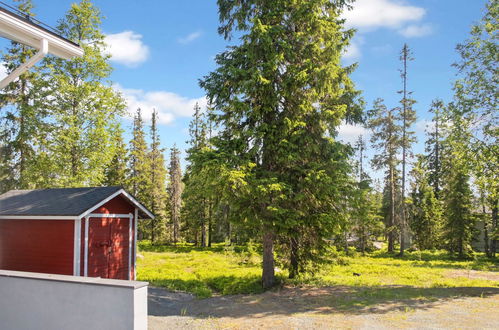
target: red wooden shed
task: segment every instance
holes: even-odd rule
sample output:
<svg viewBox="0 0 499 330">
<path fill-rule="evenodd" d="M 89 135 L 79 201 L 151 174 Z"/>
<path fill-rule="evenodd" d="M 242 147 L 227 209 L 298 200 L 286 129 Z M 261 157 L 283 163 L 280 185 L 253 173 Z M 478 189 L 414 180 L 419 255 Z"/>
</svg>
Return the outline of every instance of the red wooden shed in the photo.
<svg viewBox="0 0 499 330">
<path fill-rule="evenodd" d="M 136 272 L 135 262 L 136 258 L 137 226 L 137 219 L 151 219 L 155 216 L 121 187 L 98 187 L 94 188 L 73 188 L 26 190 L 12 190 L 0 196 L 0 269 L 119 279 L 134 280 Z"/>
</svg>

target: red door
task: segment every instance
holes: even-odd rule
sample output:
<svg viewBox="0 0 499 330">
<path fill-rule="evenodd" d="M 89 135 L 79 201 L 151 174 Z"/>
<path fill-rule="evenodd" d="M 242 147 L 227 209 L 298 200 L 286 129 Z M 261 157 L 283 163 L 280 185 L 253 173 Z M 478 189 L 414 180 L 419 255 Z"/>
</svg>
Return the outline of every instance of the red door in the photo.
<svg viewBox="0 0 499 330">
<path fill-rule="evenodd" d="M 97 277 L 128 280 L 128 261 L 129 223 L 129 218 L 90 218 L 89 223 L 88 272 L 88 276 L 93 277 Z"/>
</svg>

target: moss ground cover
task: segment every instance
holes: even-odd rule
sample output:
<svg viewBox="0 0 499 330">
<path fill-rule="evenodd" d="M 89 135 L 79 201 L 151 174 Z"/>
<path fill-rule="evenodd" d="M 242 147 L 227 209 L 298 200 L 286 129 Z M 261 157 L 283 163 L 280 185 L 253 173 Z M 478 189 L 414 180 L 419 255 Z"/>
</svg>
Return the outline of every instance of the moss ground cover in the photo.
<svg viewBox="0 0 499 330">
<path fill-rule="evenodd" d="M 283 271 L 277 272 L 282 284 L 297 285 L 328 286 L 340 285 L 367 289 L 366 294 L 392 294 L 403 295 L 406 291 L 412 294 L 429 291 L 419 289 L 473 287 L 499 287 L 499 264 L 477 254 L 473 260 L 455 260 L 443 252 L 410 252 L 403 258 L 398 258 L 379 251 L 365 256 L 338 256 L 338 262 L 323 267 L 313 275 L 305 275 L 292 281 L 287 280 L 287 273 Z M 225 248 L 223 244 L 217 244 L 210 248 L 201 249 L 189 245 L 171 246 L 153 246 L 147 242 L 141 242 L 139 246 L 138 271 L 138 279 L 150 282 L 150 285 L 194 293 L 200 299 L 216 294 L 261 293 L 260 281 L 260 256 L 253 250 L 246 247 Z M 353 272 L 361 275 L 354 277 Z M 390 287 L 399 289 L 385 290 Z"/>
</svg>

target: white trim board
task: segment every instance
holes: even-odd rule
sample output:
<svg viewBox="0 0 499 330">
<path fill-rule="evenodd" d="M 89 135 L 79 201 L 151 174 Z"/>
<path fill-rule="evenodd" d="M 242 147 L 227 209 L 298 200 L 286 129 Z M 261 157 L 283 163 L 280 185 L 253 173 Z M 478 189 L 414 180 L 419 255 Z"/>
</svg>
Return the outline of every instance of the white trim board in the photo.
<svg viewBox="0 0 499 330">
<path fill-rule="evenodd" d="M 141 204 L 134 198 L 123 189 L 120 189 L 100 202 L 93 206 L 83 213 L 78 216 L 80 218 L 86 217 L 89 214 L 94 210 L 108 202 L 117 196 L 121 194 L 122 194 L 132 202 L 135 206 L 139 208 L 150 217 L 154 220 L 154 215 L 151 213 Z"/>
<path fill-rule="evenodd" d="M 74 254 L 73 271 L 73 275 L 76 276 L 80 276 L 81 260 L 80 252 L 81 248 L 81 219 L 74 219 Z"/>
<path fill-rule="evenodd" d="M 91 213 L 85 216 L 88 218 L 129 218 L 133 216 L 130 214 L 115 214 L 97 213 Z"/>
</svg>

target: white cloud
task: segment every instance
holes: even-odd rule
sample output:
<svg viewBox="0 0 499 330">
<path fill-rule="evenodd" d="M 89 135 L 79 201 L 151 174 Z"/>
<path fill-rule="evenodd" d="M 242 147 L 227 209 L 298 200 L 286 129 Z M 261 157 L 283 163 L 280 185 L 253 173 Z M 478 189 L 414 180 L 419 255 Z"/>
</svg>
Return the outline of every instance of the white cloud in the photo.
<svg viewBox="0 0 499 330">
<path fill-rule="evenodd" d="M 359 44 L 355 42 L 351 42 L 351 43 L 344 53 L 343 58 L 347 60 L 354 61 L 360 58 L 361 56 L 361 52 Z"/>
<path fill-rule="evenodd" d="M 370 131 L 364 127 L 356 125 L 347 124 L 343 123 L 338 129 L 338 139 L 344 142 L 354 144 L 360 135 L 364 135 L 362 136 L 367 140 L 370 134 Z"/>
<path fill-rule="evenodd" d="M 346 20 L 346 26 L 366 30 L 375 29 L 380 27 L 395 28 L 399 28 L 409 22 L 413 22 L 421 20 L 427 12 L 424 8 L 408 5 L 405 1 L 397 0 L 357 0 L 353 5 L 353 10 L 344 12 L 343 16 Z"/>
<path fill-rule="evenodd" d="M 149 56 L 149 47 L 142 42 L 142 35 L 136 33 L 132 31 L 124 31 L 119 33 L 106 35 L 105 42 L 108 46 L 109 53 L 112 55 L 111 60 L 125 65 L 130 67 L 134 67 L 146 61 Z"/>
<path fill-rule="evenodd" d="M 184 37 L 179 38 L 178 41 L 178 42 L 182 44 L 186 44 L 190 43 L 195 40 L 199 38 L 202 34 L 202 32 L 201 31 L 197 31 L 192 33 Z"/>
<path fill-rule="evenodd" d="M 138 89 L 126 89 L 119 85 L 115 85 L 115 89 L 121 92 L 127 102 L 127 106 L 129 115 L 131 118 L 137 109 L 137 108 L 141 108 L 145 120 L 150 120 L 152 110 L 155 109 L 158 111 L 158 118 L 160 123 L 166 124 L 170 124 L 178 117 L 191 117 L 194 111 L 193 109 L 196 103 L 196 101 L 203 110 L 206 106 L 207 101 L 205 97 L 197 98 L 187 98 L 171 92 L 163 91 L 146 91 Z"/>
<path fill-rule="evenodd" d="M 398 31 L 401 35 L 407 38 L 420 37 L 426 36 L 432 34 L 433 30 L 432 26 L 428 24 L 423 24 L 421 25 L 410 25 Z"/>
<path fill-rule="evenodd" d="M 421 119 L 422 120 L 418 120 L 415 124 L 415 129 L 416 133 L 420 134 L 424 134 L 426 131 L 427 130 L 431 130 L 434 128 L 434 124 L 431 120 Z"/>
</svg>

